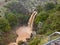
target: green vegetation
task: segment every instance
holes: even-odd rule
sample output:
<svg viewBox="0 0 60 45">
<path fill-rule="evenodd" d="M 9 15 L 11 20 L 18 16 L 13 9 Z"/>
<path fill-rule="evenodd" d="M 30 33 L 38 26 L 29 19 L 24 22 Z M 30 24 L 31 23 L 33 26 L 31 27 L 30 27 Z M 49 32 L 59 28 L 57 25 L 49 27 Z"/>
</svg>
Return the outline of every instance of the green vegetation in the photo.
<svg viewBox="0 0 60 45">
<path fill-rule="evenodd" d="M 9 7 L 13 7 L 14 6 L 10 6 L 8 3 L 8 7 L 6 7 L 4 5 L 4 9 L 6 9 L 6 11 L 4 11 L 5 15 L 4 16 L 0 16 L 0 45 L 5 45 L 6 43 L 6 45 L 11 42 L 15 42 L 17 36 L 15 30 L 18 26 L 27 25 L 28 19 L 29 19 L 29 15 L 23 14 L 20 12 L 18 14 L 18 12 L 14 12 L 14 11 L 15 10 L 11 11 L 7 8 Z M 19 11 L 19 10 L 18 6 L 16 7 L 18 10 Z M 16 11 L 15 7 L 14 8 Z M 12 2 L 12 4 L 13 4 L 13 3 Z M 25 12 L 25 11 L 24 10 L 24 12 Z"/>
<path fill-rule="evenodd" d="M 45 4 L 48 6 L 44 6 L 47 8 L 43 8 L 47 10 L 48 11 L 44 11 L 44 10 L 37 15 L 35 19 L 35 24 L 39 25 L 37 24 L 40 22 L 42 22 L 43 23 L 42 28 L 37 30 L 39 34 L 44 34 L 48 35 L 56 31 L 60 31 L 59 24 L 60 26 L 60 20 L 59 22 L 60 18 L 60 12 L 59 14 L 60 10 L 59 12 L 60 7 L 59 9 L 60 6 L 57 4 L 58 5 L 50 3 L 48 4 L 49 3 Z M 53 5 L 55 6 L 52 6 Z M 49 9 L 48 10 L 48 8 L 49 8 Z M 53 31 L 52 32 L 52 30 L 53 30 Z"/>
<path fill-rule="evenodd" d="M 3 18 L 0 17 L 0 31 L 6 32 L 10 30 L 11 28 L 9 24 L 7 19 Z"/>
<path fill-rule="evenodd" d="M 39 11 L 38 15 L 36 17 L 34 22 L 34 26 L 36 26 L 36 27 L 34 27 L 35 28 L 35 30 L 37 32 L 37 35 L 41 35 L 42 36 L 43 35 L 43 37 L 42 38 L 40 38 L 41 40 L 40 39 L 38 44 L 38 38 L 36 37 L 37 39 L 35 39 L 34 38 L 28 42 L 31 42 L 30 44 L 32 45 L 36 45 L 37 44 L 37 45 L 42 45 L 45 44 L 46 42 L 48 42 L 48 37 L 47 36 L 49 36 L 51 34 L 57 31 L 59 31 L 60 32 L 60 28 L 59 28 L 60 26 L 59 25 L 60 25 L 60 5 L 59 4 L 47 3 L 47 4 L 45 4 L 45 6 L 42 7 L 43 9 L 41 12 L 39 8 L 41 8 L 40 6 L 38 6 L 38 10 L 37 11 Z M 38 27 L 40 22 L 42 23 L 42 26 L 40 26 L 41 28 Z M 58 37 L 58 36 L 55 37 L 56 40 L 56 37 Z M 54 37 L 51 37 L 54 38 Z M 37 28 L 37 29 L 36 28 Z M 60 36 L 59 37 L 60 37 Z M 37 40 L 37 41 L 36 40 Z M 35 43 L 36 43 L 36 44 Z"/>
<path fill-rule="evenodd" d="M 36 8 L 38 9 L 36 9 L 39 14 L 43 9 L 44 8 L 40 5 L 39 4 Z"/>
<path fill-rule="evenodd" d="M 44 7 L 45 11 L 47 11 L 55 8 L 55 4 L 53 3 L 47 3 Z"/>
<path fill-rule="evenodd" d="M 54 3 L 47 3 L 44 6 L 38 5 L 36 10 L 37 10 L 38 13 L 34 21 L 34 27 L 33 28 L 35 29 L 36 32 L 37 33 L 36 36 L 30 39 L 30 40 L 28 40 L 28 43 L 29 45 L 43 45 L 45 43 L 48 42 L 48 35 L 52 34 L 53 32 L 58 31 L 60 32 L 60 4 L 54 4 Z M 1 36 L 0 36 L 0 45 L 4 45 L 8 43 L 11 42 L 11 41 L 14 42 L 17 35 L 16 34 L 15 31 L 13 31 L 15 27 L 22 26 L 22 25 L 27 25 L 27 23 L 30 16 L 29 15 L 26 15 L 27 10 L 26 9 L 23 9 L 23 11 L 22 12 L 20 11 L 21 9 L 20 9 L 20 6 L 22 6 L 23 7 L 22 5 L 19 6 L 20 3 L 18 4 L 16 3 L 16 5 L 15 5 L 15 3 L 8 4 L 7 7 L 4 7 L 7 8 L 7 11 L 5 13 L 4 17 L 0 17 L 0 34 Z M 20 41 L 18 44 L 18 45 L 21 45 L 23 43 L 23 41 Z M 40 24 L 40 21 L 42 24 Z M 26 12 L 24 10 L 26 10 Z M 40 27 L 39 24 L 40 24 Z M 18 5 L 16 6 L 16 5 Z M 17 7 L 15 8 L 15 7 Z M 8 11 L 8 10 L 10 10 Z M 22 14 L 22 13 L 24 13 Z M 35 27 L 35 26 L 37 26 Z M 13 29 L 13 30 L 12 29 Z M 13 33 L 14 32 L 14 33 Z"/>
<path fill-rule="evenodd" d="M 35 20 L 35 23 L 38 24 L 39 22 L 43 22 L 44 21 L 48 18 L 49 14 L 46 12 L 42 12 L 38 14 Z"/>
<path fill-rule="evenodd" d="M 17 19 L 16 15 L 15 15 L 12 13 L 9 13 L 5 14 L 6 19 L 8 20 L 11 27 L 15 26 L 16 24 L 17 26 Z"/>
<path fill-rule="evenodd" d="M 38 45 L 38 43 L 40 43 L 41 38 L 36 36 L 37 37 L 35 37 L 32 39 L 30 39 L 29 44 L 30 45 Z M 31 42 L 31 40 L 32 40 L 32 41 Z"/>
<path fill-rule="evenodd" d="M 18 23 L 21 25 L 27 25 L 28 20 L 30 16 L 29 15 L 17 14 L 16 13 L 17 20 L 18 18 Z"/>
<path fill-rule="evenodd" d="M 31 45 L 41 45 L 47 42 L 48 42 L 48 37 L 43 35 L 39 35 L 35 36 L 35 37 L 30 39 L 29 41 L 28 39 L 28 44 Z"/>
</svg>

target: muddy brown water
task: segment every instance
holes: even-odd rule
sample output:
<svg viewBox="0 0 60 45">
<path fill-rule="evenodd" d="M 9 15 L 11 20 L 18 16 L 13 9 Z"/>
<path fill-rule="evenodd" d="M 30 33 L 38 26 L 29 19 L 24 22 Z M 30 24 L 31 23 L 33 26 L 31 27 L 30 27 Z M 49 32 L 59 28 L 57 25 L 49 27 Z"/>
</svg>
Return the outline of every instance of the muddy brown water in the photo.
<svg viewBox="0 0 60 45">
<path fill-rule="evenodd" d="M 12 42 L 9 44 L 7 45 L 18 45 L 18 42 L 21 41 L 26 41 L 24 42 L 28 41 L 25 39 L 30 38 L 32 32 L 33 22 L 35 17 L 37 13 L 38 12 L 34 11 L 31 16 L 28 22 L 28 26 L 23 26 L 16 30 L 16 33 L 18 36 L 16 40 L 16 42 Z"/>
</svg>

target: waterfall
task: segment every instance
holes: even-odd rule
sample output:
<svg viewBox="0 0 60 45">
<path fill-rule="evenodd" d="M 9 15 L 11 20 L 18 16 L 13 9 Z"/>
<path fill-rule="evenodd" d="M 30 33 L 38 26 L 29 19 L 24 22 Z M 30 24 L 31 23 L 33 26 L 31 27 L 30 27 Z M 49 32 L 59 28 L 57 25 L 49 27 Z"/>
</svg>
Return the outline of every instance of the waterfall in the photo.
<svg viewBox="0 0 60 45">
<path fill-rule="evenodd" d="M 28 22 L 28 27 L 29 25 L 32 29 L 33 25 L 34 19 L 37 14 L 37 13 L 38 12 L 34 11 L 31 16 Z"/>
<path fill-rule="evenodd" d="M 29 19 L 28 24 L 28 26 L 23 26 L 16 30 L 16 33 L 18 36 L 16 40 L 16 42 L 9 43 L 8 45 L 18 45 L 18 42 L 21 41 L 21 40 L 26 42 L 27 40 L 26 39 L 30 38 L 32 31 L 34 19 L 37 14 L 37 13 L 38 12 L 34 11 Z"/>
</svg>

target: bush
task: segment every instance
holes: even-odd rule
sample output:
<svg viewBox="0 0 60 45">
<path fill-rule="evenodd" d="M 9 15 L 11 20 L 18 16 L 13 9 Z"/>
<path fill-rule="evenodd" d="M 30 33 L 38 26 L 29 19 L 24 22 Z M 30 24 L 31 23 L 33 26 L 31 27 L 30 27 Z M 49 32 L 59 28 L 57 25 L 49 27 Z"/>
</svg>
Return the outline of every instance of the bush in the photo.
<svg viewBox="0 0 60 45">
<path fill-rule="evenodd" d="M 43 22 L 44 21 L 48 18 L 49 14 L 45 12 L 42 12 L 38 14 L 35 20 L 35 23 L 38 24 L 39 22 Z"/>
<path fill-rule="evenodd" d="M 60 11 L 60 5 L 57 6 L 57 11 Z"/>
<path fill-rule="evenodd" d="M 47 3 L 47 5 L 46 3 L 44 7 L 45 11 L 47 11 L 55 8 L 55 4 L 53 3 Z"/>
<path fill-rule="evenodd" d="M 44 8 L 40 5 L 39 5 L 35 8 L 37 8 L 37 12 L 40 13 L 43 9 Z"/>
<path fill-rule="evenodd" d="M 10 26 L 8 20 L 4 18 L 0 18 L 0 30 L 4 32 L 5 32 L 9 31 L 11 27 Z"/>
<path fill-rule="evenodd" d="M 39 44 L 41 40 L 40 37 L 36 37 L 38 36 L 35 37 L 31 40 L 29 41 L 29 45 L 38 45 Z"/>
<path fill-rule="evenodd" d="M 29 15 L 18 14 L 15 16 L 17 16 L 19 24 L 22 25 L 26 25 L 28 23 Z"/>
<path fill-rule="evenodd" d="M 15 13 L 20 13 L 25 14 L 29 14 L 29 11 L 23 6 L 25 5 L 23 5 L 19 2 L 13 2 L 9 3 L 4 7 L 7 8 L 8 11 Z"/>
<path fill-rule="evenodd" d="M 12 13 L 6 13 L 5 16 L 6 18 L 9 22 L 11 27 L 18 25 L 17 24 L 17 19 L 16 15 L 15 15 Z"/>
<path fill-rule="evenodd" d="M 44 34 L 48 35 L 56 31 L 59 31 L 60 33 L 60 28 L 59 27 L 60 23 L 59 19 L 60 21 L 60 13 L 58 12 L 54 12 L 54 13 L 49 15 L 48 19 L 45 21 L 44 22 L 42 28 L 39 30 L 38 31 L 39 34 Z"/>
</svg>

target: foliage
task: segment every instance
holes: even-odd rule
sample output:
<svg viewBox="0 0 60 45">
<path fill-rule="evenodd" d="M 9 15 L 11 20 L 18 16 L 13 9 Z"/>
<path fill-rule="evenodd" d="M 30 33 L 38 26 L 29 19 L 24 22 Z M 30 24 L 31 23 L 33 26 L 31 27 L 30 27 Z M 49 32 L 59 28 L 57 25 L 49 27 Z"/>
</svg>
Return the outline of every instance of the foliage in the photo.
<svg viewBox="0 0 60 45">
<path fill-rule="evenodd" d="M 60 12 L 59 14 L 60 10 L 59 12 L 60 9 L 60 5 L 58 4 L 51 3 L 47 3 L 46 5 L 45 3 L 44 9 L 36 16 L 35 21 L 34 23 L 36 23 L 34 24 L 38 26 L 39 22 L 42 22 L 43 23 L 42 28 L 38 29 L 40 28 L 37 28 L 37 33 L 41 35 L 42 34 L 46 35 L 50 35 L 52 33 L 56 31 L 60 31 L 59 24 L 60 26 L 60 20 L 59 22 L 60 18 Z"/>
<path fill-rule="evenodd" d="M 10 26 L 8 20 L 4 18 L 1 18 L 0 16 L 0 30 L 4 32 L 6 32 L 10 30 Z"/>
<path fill-rule="evenodd" d="M 41 39 L 40 36 L 37 36 L 32 39 L 30 39 L 29 44 L 30 45 L 38 45 L 38 42 L 39 44 Z"/>
<path fill-rule="evenodd" d="M 15 41 L 17 37 L 16 33 L 14 31 L 10 30 L 9 32 L 4 33 L 0 31 L 0 45 L 9 45 L 7 44 L 11 42 L 15 42 Z"/>
<path fill-rule="evenodd" d="M 17 14 L 16 15 L 16 16 L 20 25 L 27 25 L 28 19 L 29 19 L 29 15 Z"/>
<path fill-rule="evenodd" d="M 13 3 L 9 3 L 4 7 L 7 8 L 8 11 L 15 13 L 20 13 L 25 14 L 29 14 L 28 8 L 27 10 L 24 5 L 21 4 L 23 3 L 17 2 L 11 2 Z"/>
<path fill-rule="evenodd" d="M 44 21 L 48 18 L 49 14 L 45 12 L 42 12 L 38 14 L 35 20 L 35 23 L 38 24 L 39 22 L 43 22 Z"/>
<path fill-rule="evenodd" d="M 17 26 L 17 17 L 12 13 L 6 13 L 5 16 L 7 20 L 8 20 L 11 27 L 15 26 L 16 24 Z"/>
<path fill-rule="evenodd" d="M 57 6 L 57 11 L 60 11 L 60 5 Z"/>
<path fill-rule="evenodd" d="M 60 18 L 60 14 L 59 11 L 56 11 L 56 12 L 49 14 L 48 18 L 45 20 L 44 20 L 42 28 L 38 30 L 38 33 L 43 34 L 49 35 L 50 34 L 56 31 L 60 31 L 59 24 L 60 26 L 60 20 L 59 22 Z M 43 17 L 43 19 L 44 19 L 44 18 Z"/>
<path fill-rule="evenodd" d="M 45 3 L 44 10 L 47 11 L 55 8 L 55 4 L 53 3 L 47 3 L 46 5 Z"/>
<path fill-rule="evenodd" d="M 35 8 L 37 8 L 37 12 L 40 13 L 43 9 L 44 8 L 40 5 L 39 5 Z"/>
<path fill-rule="evenodd" d="M 35 29 L 37 28 L 37 35 L 39 34 L 39 35 L 45 35 L 46 36 L 46 35 L 50 35 L 52 33 L 56 31 L 59 31 L 60 32 L 60 6 L 59 5 L 58 6 L 53 3 L 47 3 L 47 4 L 46 3 L 44 7 L 42 7 L 40 5 L 39 6 L 37 6 L 38 15 L 36 17 L 34 22 L 36 27 L 37 26 Z M 17 26 L 18 22 L 21 25 L 27 24 L 29 18 L 29 15 L 23 15 L 23 14 L 21 14 L 23 12 L 25 14 L 27 11 L 22 5 L 20 5 L 20 3 L 16 3 L 16 4 L 15 3 L 12 3 L 13 4 L 7 5 L 7 8 L 10 12 L 6 12 L 5 17 L 3 17 L 2 18 L 0 17 L 0 32 L 2 34 L 1 32 L 7 32 L 10 31 L 11 27 Z M 3 42 L 8 42 L 12 40 L 15 40 L 13 38 L 15 38 L 15 36 L 13 36 L 14 34 L 12 35 L 12 33 L 8 33 L 3 36 L 3 35 L 1 35 L 1 37 L 0 37 L 0 45 L 4 45 L 5 43 L 3 43 Z M 29 43 L 29 45 L 38 45 L 40 43 L 41 44 L 41 40 L 43 44 L 43 40 L 45 40 L 47 38 L 43 39 L 38 36 L 37 37 L 33 37 L 34 38 L 29 40 L 28 44 Z M 41 28 L 37 28 L 40 21 L 42 23 L 42 27 Z M 19 42 L 18 45 L 20 45 L 25 42 L 22 41 Z M 22 8 L 23 11 L 21 12 L 21 8 Z M 2 42 L 3 44 L 1 44 Z M 26 10 L 26 12 L 25 11 Z M 6 35 L 8 35 L 6 36 Z M 8 39 L 6 40 L 6 39 Z M 10 40 L 10 39 L 12 39 Z M 19 5 L 20 5 L 20 6 Z M 16 8 L 15 8 L 16 7 Z M 21 7 L 21 8 L 20 8 Z M 22 7 L 23 7 L 23 8 Z"/>
</svg>

